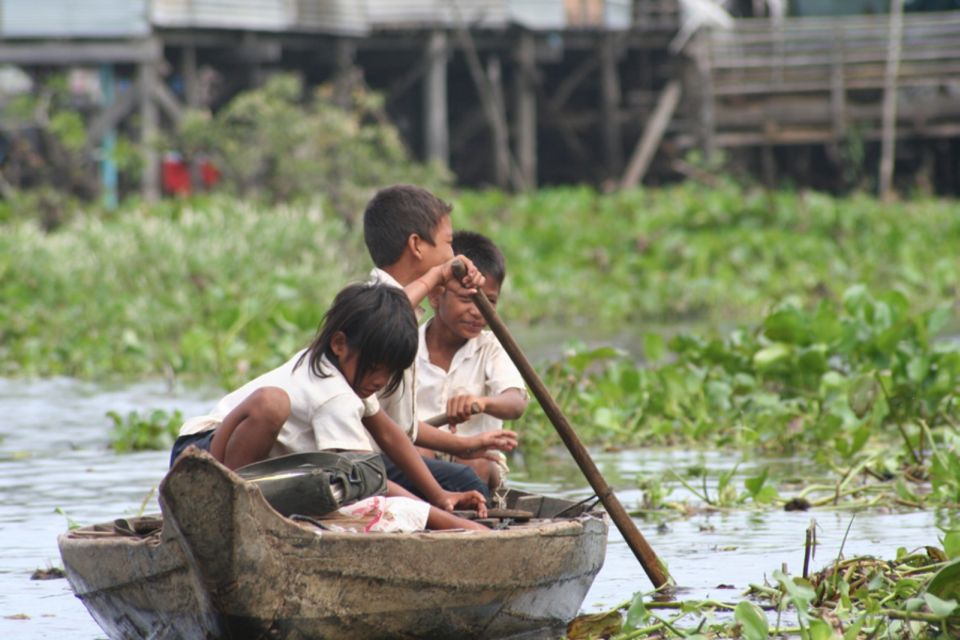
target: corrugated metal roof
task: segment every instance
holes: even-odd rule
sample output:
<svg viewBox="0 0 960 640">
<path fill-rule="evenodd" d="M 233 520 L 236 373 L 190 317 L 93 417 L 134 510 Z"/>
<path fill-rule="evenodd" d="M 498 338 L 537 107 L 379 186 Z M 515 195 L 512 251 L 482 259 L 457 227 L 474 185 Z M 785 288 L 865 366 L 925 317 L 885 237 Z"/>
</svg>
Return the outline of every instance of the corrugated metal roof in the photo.
<svg viewBox="0 0 960 640">
<path fill-rule="evenodd" d="M 147 0 L 33 0 L 0 0 L 0 36 L 7 38 L 19 38 L 65 37 L 74 38 L 134 37 L 146 35 L 150 32 L 147 10 Z"/>
</svg>

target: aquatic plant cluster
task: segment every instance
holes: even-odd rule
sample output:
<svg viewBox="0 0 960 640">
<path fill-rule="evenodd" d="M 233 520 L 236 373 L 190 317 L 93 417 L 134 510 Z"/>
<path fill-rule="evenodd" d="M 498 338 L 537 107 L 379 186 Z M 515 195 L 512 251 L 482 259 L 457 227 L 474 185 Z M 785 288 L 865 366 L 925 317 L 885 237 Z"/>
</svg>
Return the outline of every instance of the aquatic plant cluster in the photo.
<svg viewBox="0 0 960 640">
<path fill-rule="evenodd" d="M 508 291 L 499 304 L 505 318 L 512 322 L 561 324 L 573 333 L 575 327 L 623 329 L 626 325 L 683 321 L 755 324 L 775 303 L 791 298 L 806 308 L 822 299 L 838 300 L 848 287 L 859 283 L 875 294 L 894 290 L 903 293 L 917 311 L 956 299 L 960 268 L 954 251 L 960 238 L 960 218 L 956 202 L 926 199 L 884 205 L 864 194 L 840 199 L 813 192 L 765 192 L 727 183 L 711 189 L 688 183 L 678 186 L 604 194 L 585 188 L 552 188 L 514 197 L 496 191 L 461 193 L 456 200 L 456 226 L 484 230 L 502 246 L 509 261 Z"/>
<path fill-rule="evenodd" d="M 801 638 L 805 640 L 855 640 L 863 638 L 944 639 L 955 638 L 960 632 L 960 616 L 958 612 L 958 586 L 960 582 L 960 558 L 955 547 L 959 533 L 948 534 L 944 546 L 952 555 L 935 546 L 912 552 L 901 548 L 894 559 L 889 561 L 868 557 L 838 558 L 821 571 L 807 576 L 792 576 L 775 569 L 770 583 L 749 586 L 749 599 L 733 602 L 706 600 L 671 601 L 669 591 L 638 594 L 612 611 L 579 617 L 568 628 L 568 640 L 605 637 L 617 640 L 635 640 L 653 638 L 686 638 L 690 640 L 710 640 L 716 638 L 741 638 L 745 640 L 764 640 L 768 638 Z"/>
<path fill-rule="evenodd" d="M 960 432 L 960 348 L 955 342 L 935 340 L 950 317 L 947 307 L 913 314 L 905 297 L 895 293 L 874 297 L 859 285 L 849 288 L 840 302 L 822 301 L 809 311 L 789 302 L 774 308 L 755 329 L 739 329 L 724 338 L 709 339 L 693 335 L 679 334 L 666 343 L 656 334 L 645 338 L 649 363 L 643 364 L 612 348 L 576 351 L 546 368 L 546 379 L 566 413 L 587 440 L 612 446 L 676 445 L 732 447 L 751 452 L 788 453 L 811 451 L 820 463 L 837 470 L 844 483 L 829 487 L 824 502 L 867 496 L 879 486 L 907 505 L 960 505 Z M 717 497 L 701 496 L 708 503 L 772 502 L 776 496 L 762 475 L 748 482 L 745 493 L 732 495 L 721 477 Z M 524 442 L 553 443 L 552 428 L 537 407 L 523 423 Z M 799 497 L 807 500 L 820 487 L 807 487 Z M 930 482 L 931 491 L 916 490 Z"/>
<path fill-rule="evenodd" d="M 563 327 L 568 336 L 605 327 L 640 334 L 646 322 L 682 319 L 698 323 L 755 324 L 776 303 L 790 298 L 806 309 L 821 299 L 837 300 L 848 287 L 861 282 L 870 292 L 898 291 L 920 312 L 955 298 L 960 266 L 952 253 L 960 243 L 960 220 L 956 206 L 936 199 L 885 205 L 863 196 L 840 200 L 819 194 L 765 193 L 731 185 L 709 190 L 694 185 L 602 195 L 585 188 L 545 189 L 529 195 L 510 196 L 497 192 L 465 192 L 452 195 L 456 227 L 482 230 L 504 247 L 510 274 L 498 308 L 510 326 L 543 323 Z M 346 281 L 365 279 L 370 263 L 358 229 L 319 200 L 277 205 L 217 196 L 145 206 L 133 203 L 114 214 L 82 210 L 49 234 L 37 222 L 23 215 L 0 223 L 0 375 L 67 375 L 90 379 L 162 375 L 234 386 L 252 372 L 268 370 L 309 339 L 330 299 Z"/>
</svg>

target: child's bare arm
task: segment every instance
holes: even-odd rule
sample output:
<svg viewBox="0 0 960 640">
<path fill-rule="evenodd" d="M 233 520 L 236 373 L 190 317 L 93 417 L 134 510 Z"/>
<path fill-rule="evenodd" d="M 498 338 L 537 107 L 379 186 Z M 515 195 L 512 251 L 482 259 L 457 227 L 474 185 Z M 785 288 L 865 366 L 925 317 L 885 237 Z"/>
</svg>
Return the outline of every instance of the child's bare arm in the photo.
<svg viewBox="0 0 960 640">
<path fill-rule="evenodd" d="M 462 458 L 472 458 L 484 456 L 485 452 L 491 449 L 510 451 L 517 447 L 518 440 L 517 435 L 514 431 L 504 430 L 490 431 L 468 437 L 458 436 L 425 423 L 421 422 L 418 429 L 416 444 L 429 449 L 446 452 Z"/>
<path fill-rule="evenodd" d="M 446 512 L 435 507 L 431 507 L 428 517 L 427 523 L 427 527 L 432 530 L 455 529 L 462 529 L 482 531 L 490 532 L 490 529 L 476 522 Z"/>
<path fill-rule="evenodd" d="M 483 285 L 485 279 L 470 260 L 461 254 L 443 264 L 431 268 L 423 275 L 405 286 L 404 290 L 413 307 L 417 307 L 435 287 L 445 284 L 452 280 L 457 281 L 464 288 L 466 293 L 471 294 L 475 292 L 477 288 Z M 462 262 L 466 268 L 466 274 L 461 280 L 456 280 L 453 271 L 453 263 L 456 259 Z"/>
<path fill-rule="evenodd" d="M 452 425 L 464 422 L 476 413 L 484 413 L 502 420 L 515 420 L 522 416 L 528 404 L 528 399 L 525 392 L 516 388 L 510 388 L 495 396 L 478 396 L 467 394 L 452 397 L 447 401 L 447 415 Z M 478 407 L 479 411 L 473 410 Z"/>
<path fill-rule="evenodd" d="M 437 482 L 426 466 L 413 444 L 400 427 L 381 410 L 373 416 L 363 418 L 363 424 L 380 447 L 410 480 L 428 499 L 429 503 L 449 511 L 460 505 L 473 507 L 480 511 L 485 511 L 485 501 L 478 491 L 458 492 L 447 492 Z"/>
</svg>

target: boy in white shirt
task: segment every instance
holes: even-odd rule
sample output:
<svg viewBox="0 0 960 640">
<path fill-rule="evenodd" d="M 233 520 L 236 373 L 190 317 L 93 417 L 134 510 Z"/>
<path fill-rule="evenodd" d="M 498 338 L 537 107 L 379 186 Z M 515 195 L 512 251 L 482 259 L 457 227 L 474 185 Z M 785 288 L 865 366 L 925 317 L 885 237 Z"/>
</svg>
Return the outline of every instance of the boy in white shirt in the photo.
<svg viewBox="0 0 960 640">
<path fill-rule="evenodd" d="M 452 207 L 421 187 L 399 184 L 379 190 L 366 206 L 364 213 L 364 241 L 376 267 L 371 274 L 372 282 L 403 288 L 414 309 L 418 310 L 422 301 L 432 291 L 441 286 L 475 286 L 483 284 L 483 276 L 468 257 L 458 255 L 467 268 L 467 277 L 460 283 L 454 278 L 452 264 L 455 257 L 453 249 Z M 401 426 L 416 445 L 444 452 L 463 459 L 486 455 L 486 451 L 493 449 L 509 451 L 516 446 L 516 434 L 506 430 L 486 431 L 469 438 L 460 438 L 422 422 L 429 414 L 418 413 L 416 405 L 416 363 L 405 371 L 402 384 L 394 391 L 378 395 L 383 414 Z M 450 461 L 430 458 L 424 460 L 430 472 L 444 489 L 455 492 L 479 491 L 486 499 L 489 495 L 487 483 L 479 478 L 471 467 Z M 384 460 L 389 479 L 422 498 L 419 490 L 388 456 Z M 376 417 L 366 417 L 363 423 L 369 428 L 375 428 Z"/>
<path fill-rule="evenodd" d="M 420 342 L 416 361 L 417 379 L 417 411 L 419 415 L 447 414 L 451 430 L 462 438 L 501 430 L 503 420 L 515 420 L 523 414 L 528 402 L 526 388 L 521 375 L 492 332 L 485 330 L 486 322 L 467 291 L 453 282 L 436 289 L 428 296 L 435 316 L 420 328 Z M 506 273 L 505 261 L 501 252 L 490 239 L 478 233 L 459 230 L 453 237 L 453 251 L 470 259 L 485 278 L 481 288 L 494 307 L 497 302 Z M 503 453 L 491 450 L 486 458 L 462 459 L 455 456 L 453 460 L 470 466 L 491 489 L 501 486 L 507 470 Z"/>
</svg>

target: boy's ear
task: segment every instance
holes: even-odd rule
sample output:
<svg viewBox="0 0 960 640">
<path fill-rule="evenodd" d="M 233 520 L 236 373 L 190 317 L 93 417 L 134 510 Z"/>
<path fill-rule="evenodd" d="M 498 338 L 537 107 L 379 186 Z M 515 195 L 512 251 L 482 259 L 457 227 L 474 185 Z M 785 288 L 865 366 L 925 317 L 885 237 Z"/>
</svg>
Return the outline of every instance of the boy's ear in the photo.
<svg viewBox="0 0 960 640">
<path fill-rule="evenodd" d="M 421 260 L 422 256 L 421 244 L 423 241 L 419 234 L 413 233 L 408 236 L 407 243 L 407 247 L 413 257 Z"/>
<path fill-rule="evenodd" d="M 440 300 L 445 291 L 445 287 L 441 285 L 433 288 L 428 294 L 428 298 L 430 306 L 436 311 L 440 304 Z"/>
<path fill-rule="evenodd" d="M 345 333 L 341 331 L 337 331 L 331 336 L 330 347 L 331 349 L 338 359 L 342 359 L 346 356 L 348 349 L 347 341 Z"/>
</svg>

